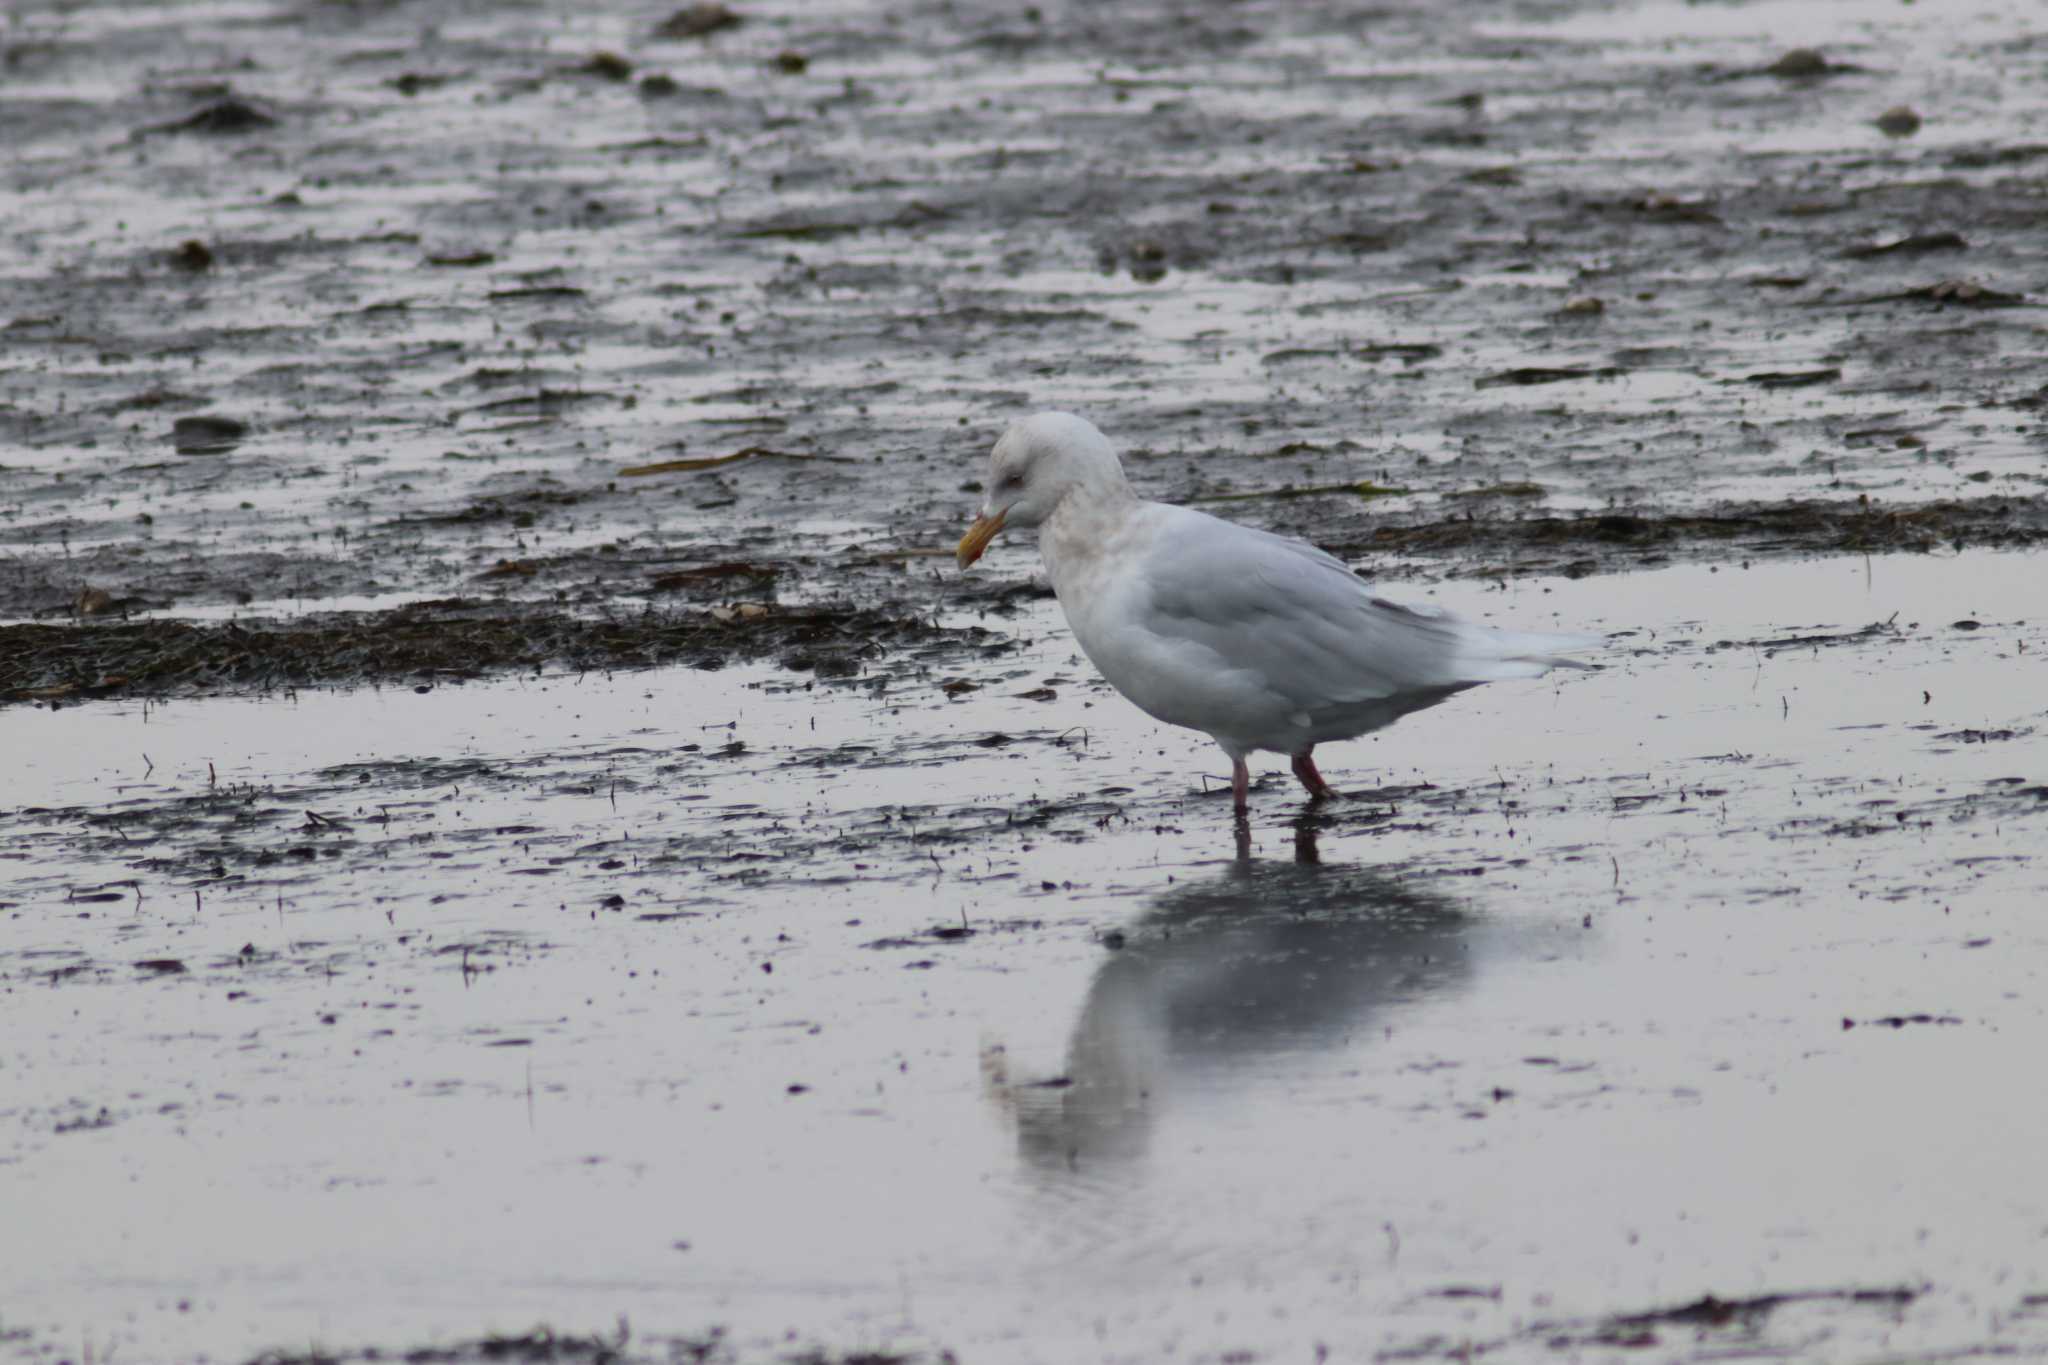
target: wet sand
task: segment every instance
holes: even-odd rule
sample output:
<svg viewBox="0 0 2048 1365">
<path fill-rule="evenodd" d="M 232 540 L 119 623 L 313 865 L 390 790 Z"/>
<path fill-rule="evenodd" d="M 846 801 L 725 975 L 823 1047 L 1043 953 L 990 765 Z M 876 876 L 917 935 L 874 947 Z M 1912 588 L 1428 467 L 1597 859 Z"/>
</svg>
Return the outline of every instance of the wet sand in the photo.
<svg viewBox="0 0 2048 1365">
<path fill-rule="evenodd" d="M 2048 1208 L 2039 1194 L 2042 838 L 2048 824 L 2043 428 L 2040 40 L 2024 7 L 1258 5 L 757 7 L 668 26 L 674 8 L 81 5 L 22 13 L 0 32 L 14 158 L 0 178 L 0 756 L 0 1223 L 0 1351 L 19 1360 L 1106 1360 L 1913 1358 L 2048 1355 Z M 1605 633 L 1599 674 L 1482 690 L 1319 758 L 1347 799 L 1311 808 L 1270 760 L 1238 834 L 1213 746 L 1146 722 L 1079 660 L 1023 544 L 960 576 L 948 558 L 1001 425 L 1045 405 L 1083 410 L 1113 436 L 1146 492 L 1318 541 L 1406 595 L 1485 619 Z"/>
</svg>

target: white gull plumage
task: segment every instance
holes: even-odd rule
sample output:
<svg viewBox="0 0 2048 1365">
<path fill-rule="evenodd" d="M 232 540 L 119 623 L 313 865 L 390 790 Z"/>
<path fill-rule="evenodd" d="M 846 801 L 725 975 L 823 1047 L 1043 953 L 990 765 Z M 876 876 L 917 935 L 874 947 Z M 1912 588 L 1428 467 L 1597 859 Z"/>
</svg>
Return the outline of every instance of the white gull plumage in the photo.
<svg viewBox="0 0 2048 1365">
<path fill-rule="evenodd" d="M 1236 810 L 1247 809 L 1248 753 L 1262 750 L 1284 753 L 1313 799 L 1334 795 L 1310 757 L 1315 744 L 1362 735 L 1483 682 L 1537 677 L 1555 667 L 1588 667 L 1560 653 L 1595 643 L 1595 637 L 1502 631 L 1468 623 L 1434 608 L 1402 606 L 1378 595 L 1343 562 L 1303 542 L 1224 521 L 1199 511 L 1141 499 L 1132 491 L 1113 448 L 1093 425 L 1067 413 L 1041 413 L 1013 424 L 991 451 L 987 499 L 956 553 L 964 570 L 1004 528 L 1039 527 L 1042 561 L 1081 650 L 1114 688 L 1153 718 L 1210 734 L 1232 760 Z"/>
</svg>

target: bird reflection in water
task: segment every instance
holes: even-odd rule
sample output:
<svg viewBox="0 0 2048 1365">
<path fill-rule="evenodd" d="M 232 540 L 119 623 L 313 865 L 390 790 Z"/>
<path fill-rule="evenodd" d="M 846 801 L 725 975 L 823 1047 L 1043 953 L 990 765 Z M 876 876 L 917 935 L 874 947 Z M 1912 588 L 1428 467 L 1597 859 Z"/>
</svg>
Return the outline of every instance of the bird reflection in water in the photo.
<svg viewBox="0 0 2048 1365">
<path fill-rule="evenodd" d="M 1021 1154 L 1034 1169 L 1081 1172 L 1134 1161 L 1145 1153 L 1162 1110 L 1176 1092 L 1202 1092 L 1212 1097 L 1251 1087 L 1287 1057 L 1344 1046 L 1364 1029 L 1381 1029 L 1402 1006 L 1464 986 L 1472 973 L 1465 936 L 1471 920 L 1454 901 L 1419 884 L 1358 866 L 1323 865 L 1317 853 L 1314 816 L 1296 822 L 1293 862 L 1252 859 L 1248 832 L 1240 827 L 1238 858 L 1221 876 L 1168 889 L 1135 923 L 1114 935 L 1069 1038 L 1063 1074 L 1041 1078 L 1013 1075 L 1000 1047 L 984 1058 L 989 1093 L 1015 1120 Z"/>
</svg>

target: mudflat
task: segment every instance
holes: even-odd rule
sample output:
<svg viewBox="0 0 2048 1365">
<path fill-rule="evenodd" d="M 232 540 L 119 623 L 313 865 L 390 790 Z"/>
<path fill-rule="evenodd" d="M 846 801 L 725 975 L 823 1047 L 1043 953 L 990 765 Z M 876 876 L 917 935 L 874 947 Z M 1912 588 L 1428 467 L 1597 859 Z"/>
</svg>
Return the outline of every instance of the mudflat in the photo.
<svg viewBox="0 0 2048 1365">
<path fill-rule="evenodd" d="M 2043 51 L 2032 6 L 1246 3 L 575 6 L 86 2 L 20 10 L 0 34 L 0 955 L 0 1224 L 0 1353 L 22 1360 L 1264 1361 L 2048 1355 L 2039 1152 L 2048 707 Z M 1271 763 L 1237 828 L 1207 741 L 1146 722 L 1077 657 L 1025 543 L 959 575 L 950 557 L 1003 424 L 1043 407 L 1078 410 L 1111 434 L 1142 491 L 1323 544 L 1400 597 L 1523 625 L 1604 633 L 1598 674 L 1484 689 L 1318 759 L 1345 799 L 1306 806 Z"/>
</svg>

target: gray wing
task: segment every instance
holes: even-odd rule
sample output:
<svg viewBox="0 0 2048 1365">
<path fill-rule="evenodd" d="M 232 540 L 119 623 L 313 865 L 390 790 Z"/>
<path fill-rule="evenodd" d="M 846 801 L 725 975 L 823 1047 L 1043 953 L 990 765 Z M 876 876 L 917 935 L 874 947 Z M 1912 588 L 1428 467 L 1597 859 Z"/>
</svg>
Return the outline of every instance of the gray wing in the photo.
<svg viewBox="0 0 2048 1365">
<path fill-rule="evenodd" d="M 1536 651 L 1574 646 L 1568 637 L 1511 635 L 1472 625 L 1435 609 L 1406 607 L 1380 597 L 1342 562 L 1306 543 L 1224 521 L 1190 509 L 1155 504 L 1160 521 L 1143 564 L 1155 631 L 1206 646 L 1234 666 L 1261 674 L 1267 686 L 1304 712 L 1518 676 L 1534 676 L 1564 661 Z"/>
</svg>

